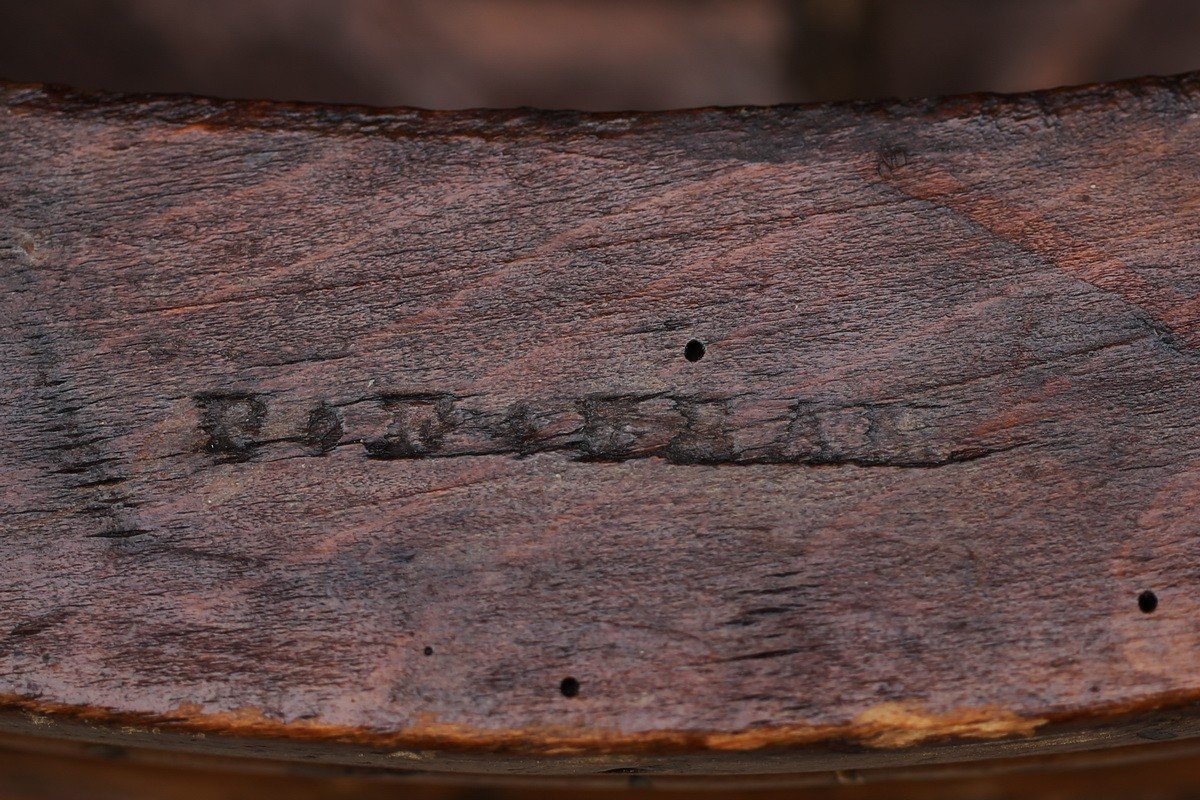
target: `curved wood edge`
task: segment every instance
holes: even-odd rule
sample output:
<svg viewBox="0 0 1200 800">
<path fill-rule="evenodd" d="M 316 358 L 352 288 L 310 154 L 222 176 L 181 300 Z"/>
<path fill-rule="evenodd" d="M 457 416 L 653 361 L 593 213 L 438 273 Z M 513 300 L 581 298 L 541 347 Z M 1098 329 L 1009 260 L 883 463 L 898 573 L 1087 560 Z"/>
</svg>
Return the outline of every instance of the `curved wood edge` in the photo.
<svg viewBox="0 0 1200 800">
<path fill-rule="evenodd" d="M 257 753 L 251 741 L 240 753 L 232 747 L 237 741 L 223 738 L 224 745 L 201 750 L 185 743 L 176 744 L 169 733 L 167 746 L 125 735 L 97 741 L 82 730 L 49 738 L 24 726 L 18 733 L 0 733 L 0 764 L 9 763 L 0 773 L 10 780 L 21 780 L 14 763 L 32 757 L 43 761 L 33 769 L 57 772 L 79 761 L 98 762 L 92 771 L 140 775 L 157 798 L 172 784 L 158 772 L 167 768 L 178 772 L 174 779 L 186 782 L 225 775 L 229 784 L 244 787 L 249 776 L 287 776 L 318 792 L 320 779 L 348 778 L 354 783 L 341 783 L 337 791 L 351 794 L 353 784 L 367 792 L 374 788 L 402 786 L 413 794 L 483 789 L 499 794 L 505 792 L 592 791 L 601 792 L 653 788 L 681 791 L 703 791 L 714 798 L 737 793 L 816 791 L 824 787 L 865 792 L 865 796 L 900 791 L 959 798 L 967 785 L 989 787 L 992 795 L 1009 786 L 1037 790 L 1058 797 L 1063 787 L 1071 788 L 1064 796 L 1095 797 L 1095 787 L 1102 786 L 1121 797 L 1119 786 L 1149 780 L 1162 792 L 1167 773 L 1193 774 L 1189 781 L 1173 780 L 1181 792 L 1194 790 L 1198 740 L 1158 741 L 1121 747 L 894 767 L 767 773 L 681 774 L 667 771 L 660 765 L 645 767 L 628 764 L 597 772 L 596 763 L 572 773 L 530 774 L 526 771 L 481 773 L 473 771 L 445 770 L 405 757 L 406 766 L 370 762 L 361 754 L 356 761 L 330 762 L 328 751 L 294 751 L 287 759 Z M 57 798 L 44 777 L 36 783 Z"/>
<path fill-rule="evenodd" d="M 966 772 L 1002 773 L 1015 770 L 1076 768 L 1092 757 L 1098 763 L 1123 759 L 1105 751 L 1128 748 L 1133 759 L 1151 759 L 1173 755 L 1192 747 L 1200 732 L 1200 718 L 1194 702 L 1182 706 L 1177 699 L 1166 708 L 1076 715 L 1017 732 L 991 721 L 936 723 L 926 718 L 897 719 L 851 731 L 810 731 L 801 738 L 796 731 L 755 731 L 759 738 L 677 732 L 640 737 L 551 731 L 463 731 L 435 725 L 426 730 L 386 734 L 311 724 L 295 725 L 267 719 L 253 710 L 242 714 L 153 717 L 70 707 L 50 708 L 9 705 L 0 716 L 0 729 L 5 735 L 104 746 L 150 749 L 235 759 L 256 758 L 391 770 L 416 775 L 477 775 L 534 777 L 651 775 L 669 779 L 675 776 L 762 776 L 762 786 L 809 784 L 804 776 L 825 771 L 866 771 L 876 777 L 855 776 L 853 782 L 918 778 L 935 765 L 964 764 Z M 688 786 L 686 777 L 668 785 Z"/>
<path fill-rule="evenodd" d="M 0 79 L 0 96 L 5 106 L 96 119 L 138 119 L 174 124 L 201 124 L 217 129 L 291 129 L 350 136 L 443 138 L 469 135 L 487 139 L 511 138 L 530 133 L 541 135 L 622 135 L 628 122 L 681 123 L 684 130 L 702 128 L 713 116 L 735 120 L 768 114 L 812 116 L 831 114 L 847 119 L 880 121 L 898 117 L 932 120 L 969 119 L 981 113 L 1000 117 L 1032 108 L 1049 115 L 1145 98 L 1159 91 L 1189 101 L 1200 88 L 1200 71 L 1169 75 L 1155 75 L 1042 89 L 1017 93 L 976 92 L 957 95 L 783 104 L 772 106 L 716 106 L 648 111 L 585 111 L 566 109 L 511 108 L 431 109 L 407 106 L 390 107 L 297 101 L 232 99 L 182 93 L 133 93 L 81 88 L 51 83 L 22 83 Z"/>
</svg>

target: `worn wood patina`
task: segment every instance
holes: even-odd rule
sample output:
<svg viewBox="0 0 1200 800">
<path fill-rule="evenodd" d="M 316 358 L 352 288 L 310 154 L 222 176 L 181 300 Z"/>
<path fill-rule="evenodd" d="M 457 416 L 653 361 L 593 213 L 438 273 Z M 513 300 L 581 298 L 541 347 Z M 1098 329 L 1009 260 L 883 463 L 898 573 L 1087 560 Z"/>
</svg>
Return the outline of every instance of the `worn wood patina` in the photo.
<svg viewBox="0 0 1200 800">
<path fill-rule="evenodd" d="M 1087 748 L 1195 734 L 1200 662 L 1200 77 L 1182 76 L 1012 96 L 657 113 L 447 112 L 103 95 L 15 84 L 0 87 L 0 688 L 9 732 L 422 769 L 535 772 L 788 772 Z"/>
</svg>

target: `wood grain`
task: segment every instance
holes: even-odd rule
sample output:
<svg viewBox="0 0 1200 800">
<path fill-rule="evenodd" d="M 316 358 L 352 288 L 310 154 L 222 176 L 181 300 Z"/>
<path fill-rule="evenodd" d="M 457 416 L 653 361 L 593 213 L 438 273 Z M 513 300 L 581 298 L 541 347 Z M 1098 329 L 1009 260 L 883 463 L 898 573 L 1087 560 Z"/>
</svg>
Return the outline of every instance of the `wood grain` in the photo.
<svg viewBox="0 0 1200 800">
<path fill-rule="evenodd" d="M 646 790 L 662 791 L 679 800 L 890 800 L 898 796 L 924 800 L 1191 800 L 1200 782 L 1195 741 L 951 764 L 784 775 L 678 775 L 618 774 L 547 777 L 397 773 L 393 770 L 292 763 L 277 760 L 213 758 L 197 754 L 93 744 L 79 745 L 34 737 L 0 737 L 0 795 L 9 800 L 159 800 L 166 796 L 183 800 L 235 800 L 282 796 L 311 800 L 356 800 L 403 797 L 415 800 L 611 800 Z"/>
<path fill-rule="evenodd" d="M 1200 213 L 1200 77 L 1184 76 L 1016 96 L 635 114 L 511 111 L 455 113 L 88 94 L 16 84 L 0 88 L 0 557 L 0 683 L 7 729 L 408 768 L 516 771 L 780 771 L 962 759 L 1193 735 L 1200 680 L 1200 421 Z"/>
</svg>

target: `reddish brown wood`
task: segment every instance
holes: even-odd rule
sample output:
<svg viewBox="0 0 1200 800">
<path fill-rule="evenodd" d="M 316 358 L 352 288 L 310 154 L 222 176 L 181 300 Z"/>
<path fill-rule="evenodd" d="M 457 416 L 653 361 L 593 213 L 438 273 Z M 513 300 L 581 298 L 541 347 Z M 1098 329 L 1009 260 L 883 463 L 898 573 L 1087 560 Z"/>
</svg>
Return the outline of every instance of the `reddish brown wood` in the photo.
<svg viewBox="0 0 1200 800">
<path fill-rule="evenodd" d="M 609 800 L 630 797 L 630 790 L 668 789 L 672 797 L 712 800 L 893 800 L 897 795 L 916 800 L 1191 800 L 1200 786 L 1200 760 L 1193 741 L 973 762 L 865 770 L 814 772 L 797 775 L 689 775 L 627 774 L 577 775 L 532 778 L 518 775 L 439 775 L 258 759 L 230 759 L 107 745 L 80 745 L 35 737 L 0 738 L 0 794 L 8 800 L 161 800 L 226 800 L 231 797 L 285 797 L 309 800 L 359 800 L 401 796 L 415 800 Z"/>
<path fill-rule="evenodd" d="M 896 103 L 603 115 L 521 111 L 450 113 L 94 95 L 9 84 L 0 91 L 0 370 L 0 552 L 7 565 L 0 606 L 0 681 L 11 731 L 410 768 L 512 771 L 786 771 L 970 758 L 1191 736 L 1200 677 L 1200 470 L 1198 466 L 1200 77 L 1187 76 L 1033 94 Z M 699 361 L 684 357 L 693 338 L 706 346 Z"/>
</svg>

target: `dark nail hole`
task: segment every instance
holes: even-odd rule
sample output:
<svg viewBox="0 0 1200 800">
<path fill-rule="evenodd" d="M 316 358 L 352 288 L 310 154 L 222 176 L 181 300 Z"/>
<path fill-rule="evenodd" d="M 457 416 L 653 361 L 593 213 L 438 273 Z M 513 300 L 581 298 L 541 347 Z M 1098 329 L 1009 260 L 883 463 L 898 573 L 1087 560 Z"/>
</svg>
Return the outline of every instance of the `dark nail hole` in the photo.
<svg viewBox="0 0 1200 800">
<path fill-rule="evenodd" d="M 560 683 L 560 691 L 563 696 L 569 698 L 577 696 L 580 690 L 580 684 L 578 680 L 572 677 L 566 677 Z"/>
<path fill-rule="evenodd" d="M 1150 613 L 1156 610 L 1158 603 L 1158 599 L 1156 595 L 1153 591 L 1147 590 L 1140 593 L 1137 600 L 1139 609 L 1144 613 Z"/>
<path fill-rule="evenodd" d="M 429 646 L 425 646 L 423 650 L 424 656 L 429 656 L 433 655 L 433 648 Z"/>
<path fill-rule="evenodd" d="M 698 340 L 694 339 L 687 342 L 685 346 L 684 353 L 685 358 L 690 362 L 694 362 L 698 361 L 704 357 L 706 349 L 704 344 Z"/>
</svg>

